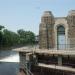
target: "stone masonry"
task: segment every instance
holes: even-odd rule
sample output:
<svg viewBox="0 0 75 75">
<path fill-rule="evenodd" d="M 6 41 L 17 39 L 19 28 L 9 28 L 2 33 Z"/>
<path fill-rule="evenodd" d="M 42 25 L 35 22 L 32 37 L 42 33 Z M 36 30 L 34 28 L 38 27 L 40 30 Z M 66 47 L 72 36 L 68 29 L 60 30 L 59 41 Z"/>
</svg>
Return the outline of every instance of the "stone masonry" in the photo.
<svg viewBox="0 0 75 75">
<path fill-rule="evenodd" d="M 57 27 L 61 25 L 63 25 L 65 29 L 65 35 L 66 39 L 65 37 L 66 41 L 66 44 L 70 44 L 70 47 L 74 47 L 75 41 L 75 10 L 71 10 L 70 12 L 69 10 L 69 13 L 67 17 L 54 17 L 51 11 L 45 11 L 42 17 L 41 18 L 41 22 L 39 28 L 39 48 L 42 49 L 42 48 L 47 49 L 51 49 L 57 47 L 56 44 L 57 46 Z"/>
<path fill-rule="evenodd" d="M 49 11 L 45 11 L 43 17 L 42 15 L 41 21 L 39 33 L 39 40 L 40 48 L 53 48 L 54 44 L 53 46 L 54 42 L 54 37 L 53 39 L 54 35 L 53 36 L 54 30 L 53 31 L 54 26 L 54 18 L 53 14 Z"/>
</svg>

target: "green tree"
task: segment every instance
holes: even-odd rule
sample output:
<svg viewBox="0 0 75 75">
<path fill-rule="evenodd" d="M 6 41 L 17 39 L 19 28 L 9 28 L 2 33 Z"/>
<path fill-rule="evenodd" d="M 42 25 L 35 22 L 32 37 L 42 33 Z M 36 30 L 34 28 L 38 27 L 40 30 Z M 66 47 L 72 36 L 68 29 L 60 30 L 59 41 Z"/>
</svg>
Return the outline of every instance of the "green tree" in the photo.
<svg viewBox="0 0 75 75">
<path fill-rule="evenodd" d="M 22 29 L 21 29 L 17 31 L 20 38 L 20 44 L 26 45 L 29 44 L 34 44 L 35 40 L 35 34 L 33 32 L 29 31 L 25 31 Z"/>
<path fill-rule="evenodd" d="M 1 25 L 0 26 L 0 47 L 4 46 L 3 45 L 3 34 L 2 29 L 5 27 Z"/>
<path fill-rule="evenodd" d="M 20 44 L 22 44 L 22 45 L 26 43 L 26 34 L 24 30 L 22 29 L 21 29 L 17 31 L 20 39 Z"/>
<path fill-rule="evenodd" d="M 4 27 L 5 26 L 0 25 L 0 32 Z"/>
<path fill-rule="evenodd" d="M 5 45 L 8 46 L 13 46 L 18 45 L 19 41 L 19 36 L 14 32 L 10 31 L 6 29 L 2 32 L 4 32 L 5 41 Z"/>
<path fill-rule="evenodd" d="M 3 30 L 4 26 L 1 26 L 0 24 L 0 47 L 4 46 L 2 47 L 8 47 L 21 45 L 25 45 L 34 44 L 35 40 L 35 34 L 33 32 L 29 31 L 25 31 L 22 29 L 18 30 L 17 33 L 10 31 L 6 29 Z"/>
</svg>

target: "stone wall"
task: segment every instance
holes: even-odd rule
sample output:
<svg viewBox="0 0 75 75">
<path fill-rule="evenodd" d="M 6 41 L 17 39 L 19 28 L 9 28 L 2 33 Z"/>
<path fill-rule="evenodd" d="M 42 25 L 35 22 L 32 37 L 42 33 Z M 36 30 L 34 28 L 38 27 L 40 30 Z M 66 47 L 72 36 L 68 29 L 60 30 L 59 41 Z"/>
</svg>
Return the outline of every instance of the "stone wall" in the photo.
<svg viewBox="0 0 75 75">
<path fill-rule="evenodd" d="M 53 37 L 54 31 L 54 18 L 51 12 L 49 11 L 45 11 L 44 14 L 41 19 L 41 23 L 39 29 L 39 48 L 47 48 L 45 49 L 53 48 L 54 44 L 54 37 L 53 39 L 54 35 Z"/>
<path fill-rule="evenodd" d="M 69 28 L 68 32 L 68 36 L 71 46 L 70 44 L 71 49 L 73 47 L 75 47 L 75 10 L 71 10 L 70 12 L 69 10 L 69 13 L 67 17 L 67 21 Z"/>
<path fill-rule="evenodd" d="M 68 45 L 69 43 L 70 47 L 75 47 L 75 10 L 71 10 L 68 15 L 67 17 L 60 17 L 54 18 L 54 17 L 51 11 L 45 11 L 42 17 L 41 18 L 41 22 L 39 28 L 39 48 L 50 49 L 57 47 L 58 46 L 54 46 L 57 44 L 57 29 L 56 29 L 58 25 L 63 25 L 65 28 L 65 33 L 66 41 L 66 45 Z"/>
<path fill-rule="evenodd" d="M 46 28 L 46 24 L 41 23 L 39 29 L 40 27 L 39 34 L 39 48 L 47 48 L 47 35 Z"/>
</svg>

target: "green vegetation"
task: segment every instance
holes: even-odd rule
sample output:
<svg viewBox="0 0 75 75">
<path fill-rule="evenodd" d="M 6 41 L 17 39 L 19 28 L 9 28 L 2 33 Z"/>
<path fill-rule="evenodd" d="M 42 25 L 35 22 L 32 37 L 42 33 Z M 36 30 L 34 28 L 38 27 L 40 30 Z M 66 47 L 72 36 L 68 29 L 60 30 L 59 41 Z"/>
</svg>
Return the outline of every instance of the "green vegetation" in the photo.
<svg viewBox="0 0 75 75">
<path fill-rule="evenodd" d="M 25 31 L 22 29 L 21 29 L 17 31 L 19 36 L 19 40 L 21 44 L 26 44 L 24 45 L 30 44 L 34 44 L 35 40 L 35 36 L 33 32 L 29 31 Z"/>
<path fill-rule="evenodd" d="M 35 42 L 35 34 L 33 32 L 29 31 L 24 31 L 23 29 L 19 29 L 17 32 L 17 33 L 10 31 L 4 28 L 5 27 L 0 25 L 0 47 L 7 47 L 18 46 L 31 45 L 32 43 L 32 46 Z"/>
</svg>

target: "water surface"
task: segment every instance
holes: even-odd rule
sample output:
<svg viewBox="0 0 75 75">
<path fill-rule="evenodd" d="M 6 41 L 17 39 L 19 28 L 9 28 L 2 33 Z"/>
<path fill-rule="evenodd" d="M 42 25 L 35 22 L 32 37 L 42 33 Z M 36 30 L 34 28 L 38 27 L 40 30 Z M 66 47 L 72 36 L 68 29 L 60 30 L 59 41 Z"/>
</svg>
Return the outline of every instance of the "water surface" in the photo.
<svg viewBox="0 0 75 75">
<path fill-rule="evenodd" d="M 12 51 L 6 50 L 8 51 L 0 51 L 0 75 L 17 75 L 17 74 L 19 70 L 19 53 Z"/>
</svg>

